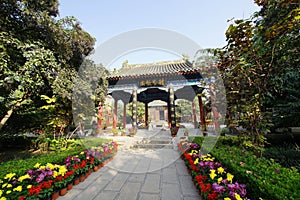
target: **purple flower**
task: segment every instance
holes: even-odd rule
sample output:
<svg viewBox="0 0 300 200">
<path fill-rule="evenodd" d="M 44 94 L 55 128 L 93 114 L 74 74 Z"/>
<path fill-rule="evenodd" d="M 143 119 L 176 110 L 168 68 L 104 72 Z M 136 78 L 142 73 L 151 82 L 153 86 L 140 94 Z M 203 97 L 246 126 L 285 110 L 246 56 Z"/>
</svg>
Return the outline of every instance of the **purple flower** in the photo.
<svg viewBox="0 0 300 200">
<path fill-rule="evenodd" d="M 36 181 L 38 183 L 42 182 L 44 180 L 45 176 L 42 172 L 37 178 Z"/>
<path fill-rule="evenodd" d="M 190 145 L 191 149 L 196 150 L 198 150 L 200 148 L 198 144 L 196 143 L 191 143 Z"/>
<path fill-rule="evenodd" d="M 53 175 L 53 171 L 52 170 L 48 170 L 50 171 L 47 171 L 46 175 L 47 177 L 51 177 Z"/>
<path fill-rule="evenodd" d="M 193 154 L 192 157 L 194 160 L 199 157 L 198 154 Z"/>
<path fill-rule="evenodd" d="M 228 182 L 228 180 L 227 179 L 223 179 L 222 182 L 223 184 L 227 184 Z"/>
<path fill-rule="evenodd" d="M 32 169 L 28 170 L 28 172 L 27 172 L 30 177 L 31 175 L 31 178 L 34 174 L 34 170 L 30 170 Z"/>
<path fill-rule="evenodd" d="M 201 161 L 198 163 L 198 167 L 203 168 L 205 167 L 205 163 L 202 161 Z"/>
<path fill-rule="evenodd" d="M 221 163 L 217 162 L 215 164 L 216 169 L 217 168 L 222 167 Z"/>
<path fill-rule="evenodd" d="M 234 184 L 229 184 L 227 185 L 229 190 L 232 191 L 236 188 L 236 185 Z"/>
<path fill-rule="evenodd" d="M 216 192 L 220 193 L 226 191 L 226 189 L 222 186 L 216 183 L 213 183 L 212 187 L 215 193 Z"/>
<path fill-rule="evenodd" d="M 230 197 L 233 199 L 235 199 L 235 192 L 234 191 L 230 191 L 228 195 Z"/>
</svg>

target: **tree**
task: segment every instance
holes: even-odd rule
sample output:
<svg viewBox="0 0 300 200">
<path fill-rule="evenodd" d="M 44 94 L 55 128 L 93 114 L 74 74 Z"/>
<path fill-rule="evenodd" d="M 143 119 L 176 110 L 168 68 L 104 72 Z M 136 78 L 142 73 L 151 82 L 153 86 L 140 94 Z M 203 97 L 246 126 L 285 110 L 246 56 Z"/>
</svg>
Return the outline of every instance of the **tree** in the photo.
<svg viewBox="0 0 300 200">
<path fill-rule="evenodd" d="M 268 108 L 273 108 L 280 104 L 278 100 L 292 108 L 299 108 L 299 95 L 294 96 L 295 103 L 290 101 L 291 98 L 282 99 L 283 91 L 286 91 L 285 95 L 293 94 L 292 87 L 297 85 L 299 81 L 291 84 L 287 78 L 292 75 L 295 80 L 299 80 L 299 48 L 299 23 L 300 15 L 298 1 L 289 0 L 279 1 L 271 0 L 269 1 L 255 1 L 258 5 L 262 6 L 260 11 L 254 14 L 252 18 L 244 20 L 235 20 L 226 31 L 227 45 L 224 49 L 218 51 L 219 61 L 218 67 L 222 73 L 227 92 L 228 111 L 227 115 L 229 124 L 234 124 L 238 123 L 247 129 L 254 142 L 260 145 L 263 144 L 262 135 L 269 132 L 271 125 L 271 116 Z"/>
<path fill-rule="evenodd" d="M 68 112 L 66 114 L 69 122 L 73 118 L 70 114 L 71 109 L 72 79 L 86 56 L 93 50 L 94 40 L 90 35 L 81 28 L 79 23 L 73 16 L 58 20 L 54 19 L 58 14 L 58 0 L 41 1 L 19 0 L 3 0 L 0 5 L 0 106 L 1 109 L 0 114 L 1 118 L 0 131 L 12 115 L 15 110 L 18 114 L 34 110 L 36 110 L 45 103 L 41 99 L 41 95 L 45 95 L 56 98 Z"/>
</svg>

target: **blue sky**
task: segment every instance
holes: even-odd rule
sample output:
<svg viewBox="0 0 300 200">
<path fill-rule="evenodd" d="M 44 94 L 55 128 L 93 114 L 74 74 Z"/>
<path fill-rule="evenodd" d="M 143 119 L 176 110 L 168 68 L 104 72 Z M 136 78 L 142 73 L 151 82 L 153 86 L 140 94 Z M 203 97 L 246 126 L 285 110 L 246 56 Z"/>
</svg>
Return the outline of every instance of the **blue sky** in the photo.
<svg viewBox="0 0 300 200">
<path fill-rule="evenodd" d="M 115 36 L 134 29 L 149 28 L 160 28 L 175 31 L 191 39 L 203 48 L 214 48 L 226 46 L 225 32 L 230 23 L 226 21 L 233 18 L 238 19 L 247 18 L 260 8 L 255 5 L 253 0 L 213 0 L 209 1 L 197 0 L 126 0 L 122 0 L 118 1 L 114 0 L 109 1 L 93 0 L 60 0 L 60 17 L 71 16 L 75 16 L 81 23 L 83 28 L 93 36 L 97 40 L 95 48 Z M 128 58 L 129 63 L 151 62 L 174 59 L 177 57 L 164 51 L 151 50 L 147 50 L 131 52 L 111 62 L 112 66 L 118 68 L 121 62 Z"/>
</svg>

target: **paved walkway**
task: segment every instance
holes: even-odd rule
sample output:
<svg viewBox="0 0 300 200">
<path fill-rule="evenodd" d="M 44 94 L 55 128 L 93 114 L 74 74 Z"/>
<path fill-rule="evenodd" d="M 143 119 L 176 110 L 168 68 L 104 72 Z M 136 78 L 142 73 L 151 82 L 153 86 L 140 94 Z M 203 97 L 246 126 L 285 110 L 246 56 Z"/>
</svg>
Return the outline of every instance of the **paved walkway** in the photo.
<svg viewBox="0 0 300 200">
<path fill-rule="evenodd" d="M 75 186 L 64 196 L 59 198 L 59 200 L 114 200 L 136 200 L 196 200 L 200 199 L 196 189 L 192 182 L 191 176 L 188 173 L 184 163 L 179 157 L 179 155 L 176 149 L 169 149 L 165 148 L 161 149 L 131 149 L 130 146 L 131 145 L 138 140 L 150 135 L 157 135 L 158 131 L 139 131 L 135 138 L 125 137 L 115 137 L 116 140 L 120 140 L 121 145 L 115 158 L 105 166 L 96 172 L 94 172 L 83 182 Z"/>
</svg>

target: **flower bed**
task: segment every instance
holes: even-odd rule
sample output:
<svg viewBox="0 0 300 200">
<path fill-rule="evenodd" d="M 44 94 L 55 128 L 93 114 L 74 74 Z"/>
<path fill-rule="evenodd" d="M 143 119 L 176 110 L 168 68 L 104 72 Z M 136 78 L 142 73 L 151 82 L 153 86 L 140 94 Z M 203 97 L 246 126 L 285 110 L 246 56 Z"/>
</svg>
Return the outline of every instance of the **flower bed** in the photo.
<svg viewBox="0 0 300 200">
<path fill-rule="evenodd" d="M 178 148 L 182 156 L 181 157 L 185 162 L 189 172 L 191 175 L 194 183 L 200 194 L 203 199 L 207 200 L 221 199 L 228 200 L 232 199 L 239 200 L 245 200 L 249 198 L 247 198 L 246 185 L 241 184 L 234 180 L 234 175 L 228 172 L 225 166 L 224 168 L 221 163 L 216 161 L 210 154 L 205 155 L 201 154 L 199 145 L 197 143 L 183 142 L 178 143 Z"/>
<path fill-rule="evenodd" d="M 23 175 L 17 177 L 16 173 L 7 173 L 0 181 L 0 200 L 28 200 L 51 199 L 52 194 L 66 187 L 69 183 L 73 183 L 74 180 L 82 176 L 87 176 L 88 171 L 91 171 L 95 166 L 99 166 L 113 158 L 113 157 L 117 151 L 117 142 L 108 142 L 99 147 L 93 147 L 87 150 L 82 151 L 80 154 L 73 156 L 68 156 L 65 158 L 63 163 L 47 163 L 44 165 L 37 163 Z"/>
<path fill-rule="evenodd" d="M 272 159 L 267 159 L 263 157 L 257 157 L 253 152 L 254 149 L 244 145 L 244 143 L 240 142 L 238 137 L 219 137 L 218 141 L 214 148 L 212 149 L 211 154 L 228 169 L 231 173 L 235 174 L 235 178 L 239 181 L 247 185 L 247 195 L 252 199 L 257 199 L 261 198 L 266 199 L 278 199 L 282 200 L 286 199 L 299 199 L 300 193 L 300 175 L 296 168 L 293 167 L 289 168 L 283 167 Z M 202 144 L 203 149 L 203 137 L 195 137 L 192 141 L 198 144 Z"/>
</svg>

